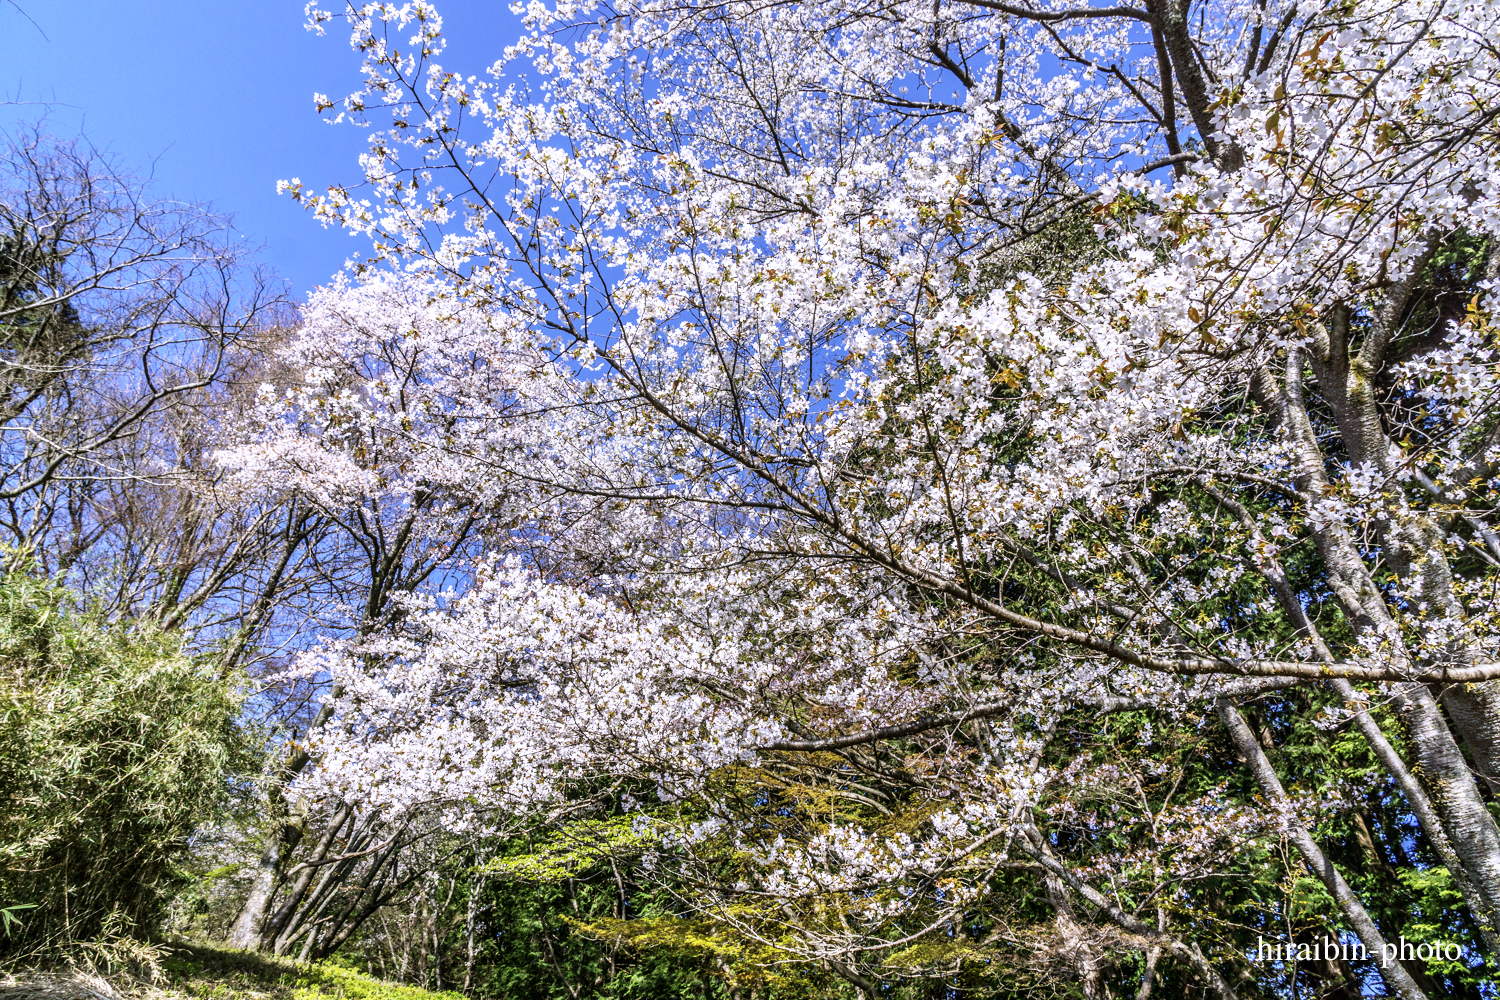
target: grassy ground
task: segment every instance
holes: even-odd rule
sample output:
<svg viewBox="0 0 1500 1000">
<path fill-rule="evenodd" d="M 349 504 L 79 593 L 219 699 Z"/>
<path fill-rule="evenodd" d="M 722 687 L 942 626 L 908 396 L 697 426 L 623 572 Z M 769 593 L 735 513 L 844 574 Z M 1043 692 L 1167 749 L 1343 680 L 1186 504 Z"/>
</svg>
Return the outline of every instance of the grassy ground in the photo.
<svg viewBox="0 0 1500 1000">
<path fill-rule="evenodd" d="M 377 980 L 352 970 L 328 964 L 304 964 L 252 953 L 226 950 L 206 946 L 174 943 L 160 962 L 160 973 L 149 983 L 126 977 L 107 977 L 108 995 L 97 989 L 69 988 L 51 977 L 36 977 L 35 982 L 47 981 L 46 993 L 63 1000 L 59 992 L 84 1000 L 92 993 L 99 1000 L 314 1000 L 464 1000 L 459 993 L 437 992 Z M 24 983 L 31 977 L 21 973 L 0 984 L 0 997 Z M 80 978 L 73 983 L 81 987 L 85 983 Z"/>
</svg>

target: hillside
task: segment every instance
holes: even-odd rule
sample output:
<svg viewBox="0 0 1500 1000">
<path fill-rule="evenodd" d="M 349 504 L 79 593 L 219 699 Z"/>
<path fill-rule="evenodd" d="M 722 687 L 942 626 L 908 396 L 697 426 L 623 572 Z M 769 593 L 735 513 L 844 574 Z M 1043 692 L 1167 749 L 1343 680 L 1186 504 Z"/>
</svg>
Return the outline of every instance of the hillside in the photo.
<svg viewBox="0 0 1500 1000">
<path fill-rule="evenodd" d="M 180 943 L 172 945 L 160 964 L 160 972 L 151 983 L 123 976 L 105 978 L 20 972 L 0 979 L 0 996 L 8 1000 L 63 1000 L 70 997 L 79 1000 L 463 1000 L 459 993 L 428 991 L 420 988 L 384 982 L 343 967 L 325 963 L 302 963 L 255 954 Z"/>
</svg>

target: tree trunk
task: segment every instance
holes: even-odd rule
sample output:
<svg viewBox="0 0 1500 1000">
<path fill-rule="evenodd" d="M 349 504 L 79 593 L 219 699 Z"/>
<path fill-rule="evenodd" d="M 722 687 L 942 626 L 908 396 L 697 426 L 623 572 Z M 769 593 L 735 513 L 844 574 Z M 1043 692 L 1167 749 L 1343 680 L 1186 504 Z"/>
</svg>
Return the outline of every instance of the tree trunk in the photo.
<svg viewBox="0 0 1500 1000">
<path fill-rule="evenodd" d="M 1225 698 L 1216 703 L 1218 713 L 1230 735 L 1237 752 L 1244 760 L 1272 807 L 1282 814 L 1289 836 L 1311 871 L 1322 881 L 1365 948 L 1371 959 L 1376 962 L 1388 987 L 1405 1000 L 1426 1000 L 1426 995 L 1399 961 L 1371 917 L 1338 871 L 1294 814 L 1292 805 L 1260 744 L 1234 704 Z"/>
</svg>

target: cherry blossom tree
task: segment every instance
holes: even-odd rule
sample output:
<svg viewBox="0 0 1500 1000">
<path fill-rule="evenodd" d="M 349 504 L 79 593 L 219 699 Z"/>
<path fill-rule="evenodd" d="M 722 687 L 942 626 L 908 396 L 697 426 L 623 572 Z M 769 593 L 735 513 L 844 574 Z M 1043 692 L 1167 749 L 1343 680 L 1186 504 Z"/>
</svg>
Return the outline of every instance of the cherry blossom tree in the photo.
<svg viewBox="0 0 1500 1000">
<path fill-rule="evenodd" d="M 550 368 L 543 355 L 516 342 L 512 326 L 474 309 L 431 282 L 383 278 L 355 285 L 340 281 L 311 295 L 296 326 L 265 350 L 262 382 L 214 458 L 223 478 L 219 489 L 245 507 L 296 510 L 311 527 L 297 545 L 301 584 L 278 598 L 285 641 L 294 651 L 327 639 L 377 635 L 408 615 L 410 595 L 466 581 L 476 560 L 503 551 L 556 571 L 563 563 L 537 546 L 543 528 L 581 505 L 562 505 L 523 478 L 486 474 L 486 467 L 520 464 L 527 444 L 504 430 L 521 391 Z M 334 713 L 330 702 L 305 721 L 270 778 L 268 823 L 257 873 L 230 939 L 282 953 L 296 945 L 305 957 L 321 957 L 347 939 L 373 912 L 427 872 L 409 864 L 403 851 L 441 831 L 408 815 L 391 821 L 342 799 L 320 802 L 287 788 L 311 762 L 306 742 Z M 314 668 L 276 675 L 274 684 L 316 683 L 327 676 Z M 350 691 L 344 677 L 334 676 L 332 699 Z M 576 516 L 564 526 L 574 538 L 584 533 Z M 291 856 L 305 840 L 308 857 L 294 862 Z"/>
<path fill-rule="evenodd" d="M 441 69 L 442 21 L 430 3 L 353 5 L 342 13 L 365 60 L 363 89 L 322 109 L 373 124 L 363 187 L 287 188 L 322 218 L 368 234 L 391 276 L 507 332 L 489 356 L 522 358 L 503 391 L 459 380 L 421 398 L 444 431 L 391 427 L 460 496 L 520 482 L 573 518 L 534 519 L 449 581 L 450 596 L 395 596 L 400 617 L 310 658 L 339 681 L 311 785 L 397 813 L 428 801 L 564 820 L 608 789 L 650 862 L 685 878 L 684 903 L 753 953 L 820 963 L 872 998 L 888 975 L 945 975 L 1003 942 L 1057 960 L 1094 997 L 1131 952 L 1142 997 L 1168 966 L 1220 997 L 1259 972 L 1190 904 L 1203 880 L 1282 844 L 1322 888 L 1328 932 L 1363 946 L 1388 993 L 1430 996 L 1440 973 L 1393 950 L 1395 930 L 1328 847 L 1329 824 L 1368 788 L 1289 769 L 1267 715 L 1353 736 L 1455 894 L 1472 967 L 1500 944 L 1500 831 L 1487 804 L 1500 788 L 1500 662 L 1497 657 L 1495 294 L 1500 100 L 1494 4 L 1414 1 L 1346 5 L 1157 2 L 1100 8 L 971 0 L 888 4 L 733 2 L 721 5 L 536 3 L 524 9 L 530 30 L 483 79 Z M 1117 761 L 1072 752 L 1130 712 L 1187 738 L 1212 725 L 1220 770 L 1188 800 L 1150 737 Z M 1050 930 L 1040 938 L 992 908 L 979 934 L 970 916 L 1004 900 L 1011 870 L 1028 873 L 1049 900 Z M 577 550 L 569 560 L 518 557 L 523 535 L 535 551 Z M 311 473 L 334 490 L 345 476 L 331 466 Z M 348 351 L 327 328 L 316 350 Z"/>
</svg>

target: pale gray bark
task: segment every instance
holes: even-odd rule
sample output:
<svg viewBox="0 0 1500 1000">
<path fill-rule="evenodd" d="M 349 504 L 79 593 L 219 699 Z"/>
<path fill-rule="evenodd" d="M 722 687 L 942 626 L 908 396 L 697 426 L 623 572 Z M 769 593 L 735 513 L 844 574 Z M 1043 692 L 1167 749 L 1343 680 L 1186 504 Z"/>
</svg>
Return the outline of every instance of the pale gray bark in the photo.
<svg viewBox="0 0 1500 1000">
<path fill-rule="evenodd" d="M 284 790 L 310 762 L 311 758 L 299 745 L 290 754 L 279 770 L 268 796 L 268 804 L 272 819 L 261 853 L 252 887 L 231 929 L 227 942 L 232 948 L 257 949 L 270 946 L 272 942 L 265 937 L 272 903 L 285 882 L 285 866 L 303 837 L 309 808 L 308 803 L 300 798 L 293 804 L 286 803 Z M 327 702 L 322 706 L 309 727 L 309 733 L 316 731 L 333 715 L 333 703 L 341 693 L 336 687 Z"/>
<path fill-rule="evenodd" d="M 1384 936 L 1341 874 L 1323 852 L 1295 814 L 1293 806 L 1254 734 L 1244 720 L 1236 706 L 1226 699 L 1219 699 L 1216 707 L 1238 753 L 1244 760 L 1266 798 L 1282 817 L 1288 836 L 1313 874 L 1321 880 L 1373 961 L 1377 964 L 1388 987 L 1405 1000 L 1425 1000 L 1425 994 L 1387 946 Z"/>
<path fill-rule="evenodd" d="M 1352 713 L 1355 722 L 1377 758 L 1400 787 L 1430 844 L 1455 881 L 1491 952 L 1500 955 L 1500 936 L 1496 933 L 1500 918 L 1495 899 L 1476 888 L 1462 860 L 1454 850 L 1431 798 L 1390 742 L 1366 708 L 1366 699 L 1346 679 L 1333 679 L 1330 684 Z M 1219 503 L 1233 513 L 1250 534 L 1260 575 L 1269 583 L 1283 610 L 1300 634 L 1312 641 L 1316 655 L 1325 662 L 1334 662 L 1333 653 L 1306 612 L 1292 587 L 1283 567 L 1247 508 L 1231 497 L 1220 492 L 1204 477 L 1199 477 L 1200 486 Z M 1477 852 L 1482 861 L 1488 854 L 1482 849 Z"/>
<path fill-rule="evenodd" d="M 261 928 L 273 897 L 280 885 L 285 844 L 278 823 L 276 833 L 268 837 L 258 861 L 256 872 L 248 895 L 226 940 L 228 947 L 247 950 L 257 949 L 260 944 Z"/>
<path fill-rule="evenodd" d="M 1400 710 L 1425 778 L 1432 789 L 1432 799 L 1443 819 L 1443 825 L 1469 879 L 1492 913 L 1500 909 L 1500 838 L 1500 832 L 1480 796 L 1472 774 L 1448 727 L 1440 706 L 1426 685 L 1412 683 L 1393 686 Z"/>
<path fill-rule="evenodd" d="M 1417 765 L 1467 881 L 1476 892 L 1481 911 L 1474 916 L 1500 911 L 1500 830 L 1486 808 L 1477 785 L 1435 698 L 1424 684 L 1409 682 L 1391 686 L 1415 751 Z M 1348 361 L 1347 316 L 1335 310 L 1327 327 L 1318 330 L 1312 347 L 1315 371 L 1321 372 L 1320 387 L 1338 397 L 1333 406 L 1353 459 L 1389 462 L 1389 450 L 1371 394 L 1358 383 L 1365 376 Z M 1315 543 L 1328 572 L 1328 584 L 1357 633 L 1389 637 L 1400 633 L 1357 545 L 1342 526 L 1333 523 L 1315 532 Z M 1302 393 L 1301 354 L 1289 351 L 1277 416 L 1296 453 L 1296 488 L 1311 499 L 1333 492 Z M 1441 554 L 1429 551 L 1420 569 L 1425 587 L 1433 589 L 1434 608 L 1452 600 L 1451 575 Z M 1392 559 L 1399 571 L 1412 572 L 1413 560 L 1408 554 L 1415 529 L 1408 525 L 1401 532 L 1390 532 Z M 1394 646 L 1391 655 L 1398 668 L 1412 669 L 1403 647 Z"/>
<path fill-rule="evenodd" d="M 1156 944 L 1193 967 L 1213 994 L 1223 1000 L 1237 1000 L 1237 994 L 1229 983 L 1207 959 L 1196 943 L 1185 942 L 1158 930 L 1125 912 L 1096 888 L 1084 881 L 1053 857 L 1037 848 L 1029 837 L 1022 836 L 1012 842 L 1051 874 L 1059 879 L 1117 926 L 1147 942 Z"/>
<path fill-rule="evenodd" d="M 466 996 L 470 993 L 477 950 L 476 943 L 476 933 L 479 895 L 483 892 L 486 876 L 481 875 L 470 882 L 465 924 L 466 954 L 464 981 L 461 990 Z"/>
<path fill-rule="evenodd" d="M 1478 889 L 1470 878 L 1468 870 L 1452 845 L 1433 802 L 1365 707 L 1365 701 L 1347 680 L 1334 680 L 1333 687 L 1353 713 L 1355 721 L 1381 763 L 1397 782 L 1431 846 L 1451 875 L 1479 928 L 1491 954 L 1500 954 L 1500 914 L 1494 898 Z"/>
<path fill-rule="evenodd" d="M 293 913 L 305 896 L 319 868 L 327 857 L 338 835 L 343 829 L 352 809 L 347 803 L 343 803 L 329 823 L 324 835 L 318 843 L 311 857 L 299 866 L 302 870 L 266 927 L 264 933 L 265 940 L 273 940 L 279 936 L 290 920 Z"/>
<path fill-rule="evenodd" d="M 1046 869 L 1043 876 L 1046 893 L 1054 913 L 1053 925 L 1057 932 L 1064 960 L 1072 967 L 1081 987 L 1085 1000 L 1102 1000 L 1104 993 L 1102 952 L 1078 920 L 1069 897 L 1067 884 L 1054 871 Z M 1034 849 L 1050 859 L 1055 859 L 1046 840 L 1034 826 L 1028 826 L 1024 832 Z"/>
<path fill-rule="evenodd" d="M 1445 687 L 1440 698 L 1472 757 L 1475 770 L 1493 794 L 1500 795 L 1500 682 L 1489 681 Z"/>
</svg>

